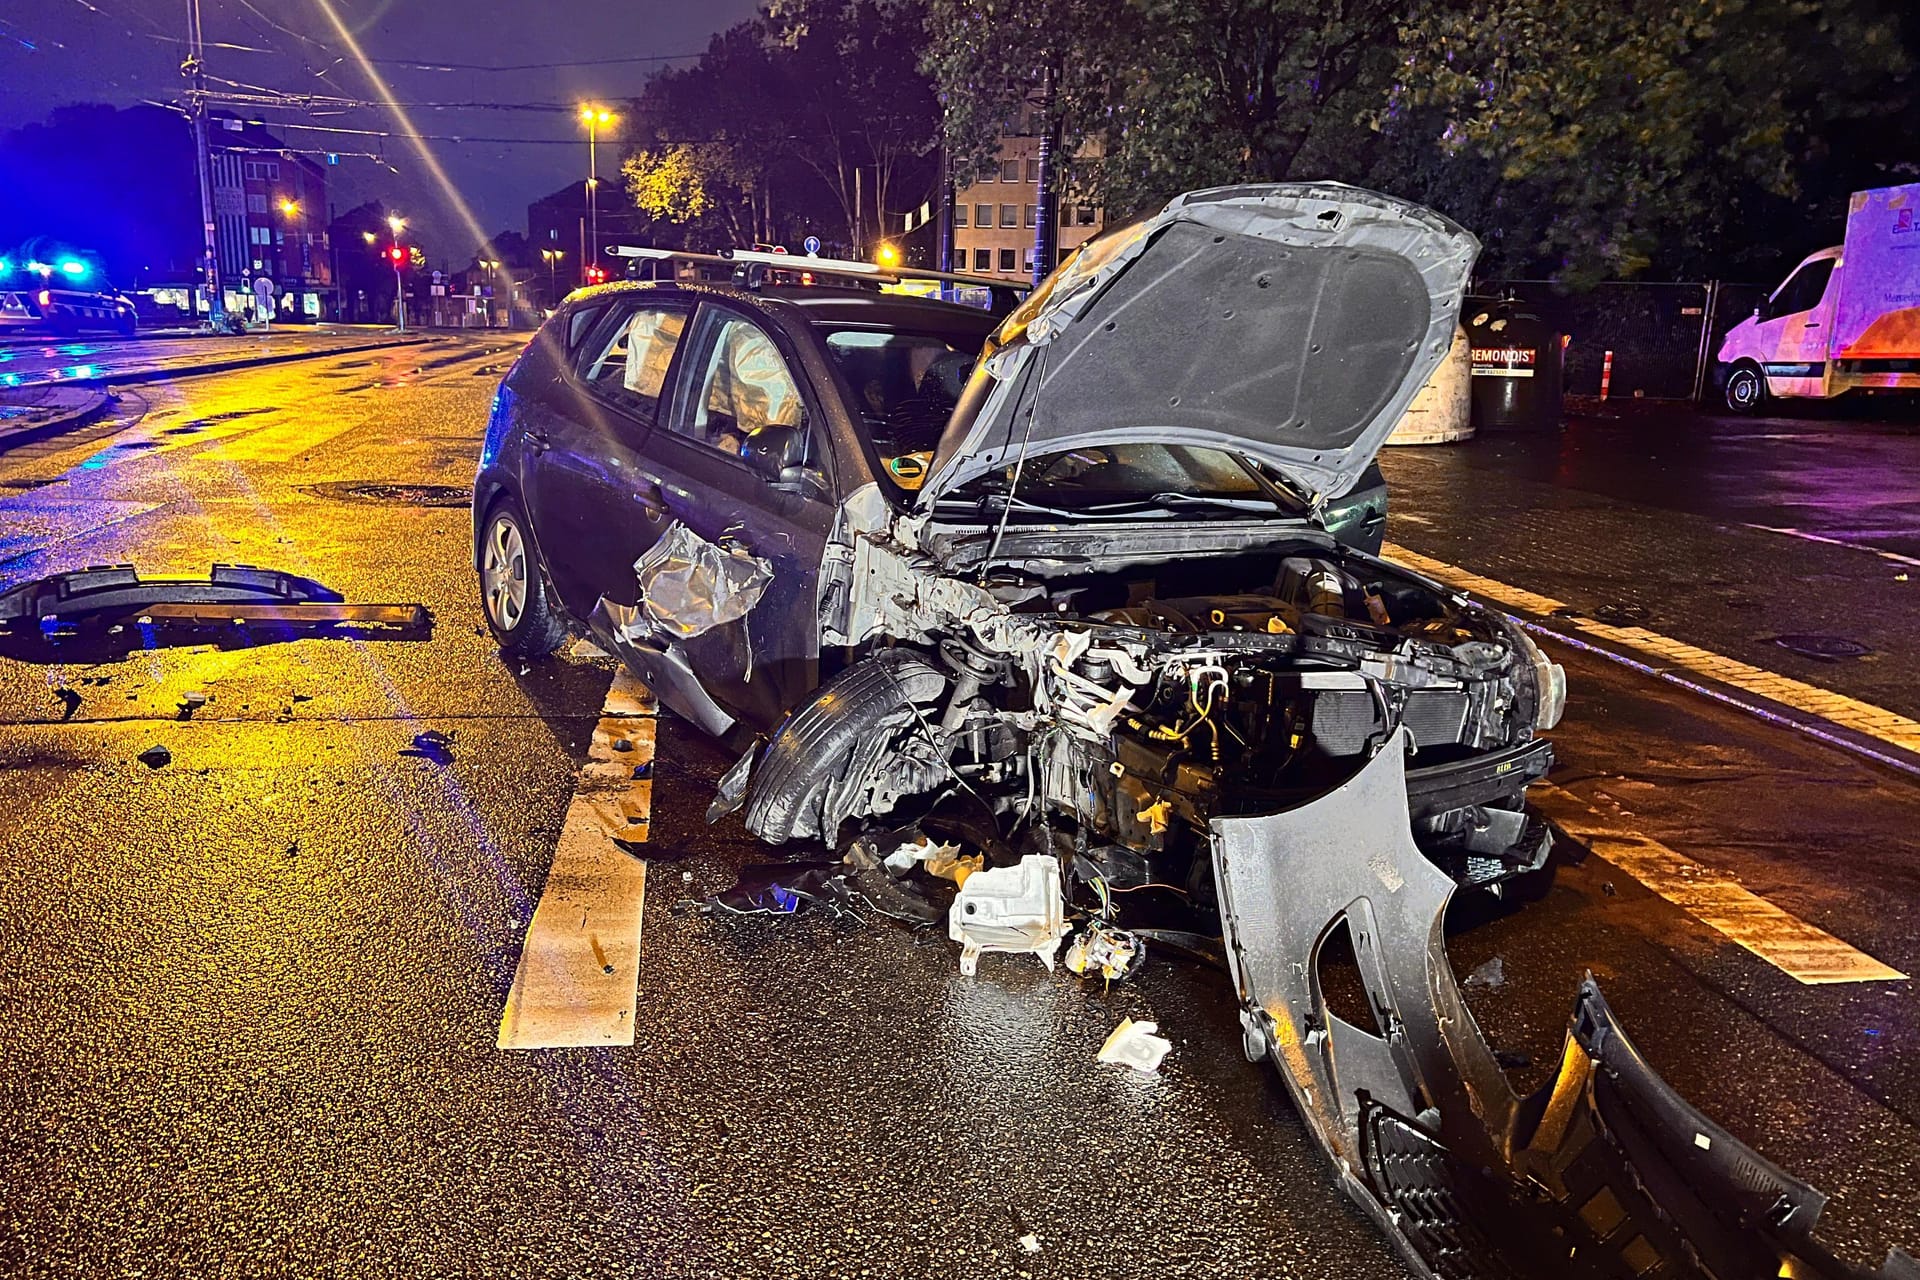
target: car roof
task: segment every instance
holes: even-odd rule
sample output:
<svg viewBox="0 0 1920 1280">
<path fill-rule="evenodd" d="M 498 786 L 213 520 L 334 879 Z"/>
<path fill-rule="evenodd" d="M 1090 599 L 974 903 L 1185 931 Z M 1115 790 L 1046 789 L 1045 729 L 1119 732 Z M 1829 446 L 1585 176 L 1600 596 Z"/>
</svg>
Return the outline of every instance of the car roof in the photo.
<svg viewBox="0 0 1920 1280">
<path fill-rule="evenodd" d="M 1000 324 L 1000 318 L 985 310 L 966 305 L 910 295 L 823 286 L 767 286 L 753 290 L 716 282 L 620 281 L 582 291 L 578 300 L 639 292 L 657 292 L 730 299 L 764 308 L 770 303 L 790 305 L 804 322 L 829 325 L 865 325 L 921 331 L 959 331 L 984 337 Z"/>
</svg>

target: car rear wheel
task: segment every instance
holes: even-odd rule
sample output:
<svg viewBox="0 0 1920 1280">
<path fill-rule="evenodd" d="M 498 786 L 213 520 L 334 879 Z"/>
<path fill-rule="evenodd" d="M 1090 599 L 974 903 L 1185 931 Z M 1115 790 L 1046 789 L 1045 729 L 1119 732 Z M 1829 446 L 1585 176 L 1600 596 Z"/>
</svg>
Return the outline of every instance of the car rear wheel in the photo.
<svg viewBox="0 0 1920 1280">
<path fill-rule="evenodd" d="M 512 498 L 502 498 L 488 510 L 479 550 L 479 573 L 483 612 L 502 652 L 512 657 L 535 658 L 547 656 L 567 637 L 566 626 L 548 602 L 534 541 L 526 517 Z"/>
<path fill-rule="evenodd" d="M 1750 415 L 1758 412 L 1766 400 L 1766 387 L 1764 377 L 1759 367 L 1747 361 L 1734 366 L 1727 376 L 1724 391 L 1725 406 L 1732 412 L 1743 415 Z"/>
</svg>

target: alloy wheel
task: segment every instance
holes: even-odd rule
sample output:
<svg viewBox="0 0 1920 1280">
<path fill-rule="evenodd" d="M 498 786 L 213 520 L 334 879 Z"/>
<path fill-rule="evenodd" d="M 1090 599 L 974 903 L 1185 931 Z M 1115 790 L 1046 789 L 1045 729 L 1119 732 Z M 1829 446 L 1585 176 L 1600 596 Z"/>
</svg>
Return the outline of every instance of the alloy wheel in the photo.
<svg viewBox="0 0 1920 1280">
<path fill-rule="evenodd" d="M 515 521 L 503 514 L 495 516 L 487 533 L 482 569 L 483 596 L 490 620 L 499 632 L 511 632 L 525 615 L 528 595 L 527 557 L 524 539 Z"/>
</svg>

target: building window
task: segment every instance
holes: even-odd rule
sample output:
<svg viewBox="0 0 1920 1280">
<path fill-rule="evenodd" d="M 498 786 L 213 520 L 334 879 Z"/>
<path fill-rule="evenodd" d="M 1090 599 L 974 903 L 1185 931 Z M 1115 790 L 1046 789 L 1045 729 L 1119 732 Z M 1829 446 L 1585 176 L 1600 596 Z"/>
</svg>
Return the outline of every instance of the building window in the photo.
<svg viewBox="0 0 1920 1280">
<path fill-rule="evenodd" d="M 999 269 L 1004 272 L 1011 272 L 1017 270 L 1016 263 L 1016 250 L 1012 248 L 1004 248 L 999 251 Z"/>
<path fill-rule="evenodd" d="M 265 194 L 247 194 L 247 209 L 249 213 L 258 214 L 267 214 L 267 199 Z"/>
<path fill-rule="evenodd" d="M 1022 254 L 1022 271 L 1029 274 L 1032 272 L 1034 263 L 1034 250 L 1030 249 L 1025 249 Z"/>
<path fill-rule="evenodd" d="M 1025 226 L 1031 228 L 1036 227 L 1036 205 L 1029 204 L 1024 206 L 1023 214 Z"/>
<path fill-rule="evenodd" d="M 272 243 L 271 229 L 263 226 L 249 226 L 249 242 L 255 245 L 266 245 Z"/>
<path fill-rule="evenodd" d="M 1005 228 L 1017 227 L 1018 206 L 1011 204 L 1002 204 L 998 207 L 1000 212 L 999 221 L 999 226 Z"/>
<path fill-rule="evenodd" d="M 549 228 L 549 241 L 557 241 L 559 238 L 559 232 L 557 228 Z"/>
<path fill-rule="evenodd" d="M 990 167 L 977 176 L 976 183 L 991 183 L 997 181 L 997 169 Z"/>
<path fill-rule="evenodd" d="M 993 224 L 993 205 L 986 203 L 977 203 L 975 207 L 975 226 L 982 228 L 990 228 Z"/>
<path fill-rule="evenodd" d="M 246 180 L 269 181 L 277 181 L 279 177 L 279 167 L 276 161 L 245 161 L 243 167 L 244 176 Z"/>
<path fill-rule="evenodd" d="M 1021 177 L 1021 161 L 1016 158 L 1002 160 L 1000 168 L 1000 180 L 1004 182 L 1013 183 L 1019 182 Z"/>
<path fill-rule="evenodd" d="M 1078 209 L 1079 225 L 1090 227 L 1096 224 L 1095 210 L 1093 206 L 1081 205 Z"/>
<path fill-rule="evenodd" d="M 968 210 L 967 205 L 958 202 L 953 208 L 952 223 L 954 227 L 963 228 L 968 225 Z"/>
<path fill-rule="evenodd" d="M 992 269 L 992 251 L 987 248 L 975 248 L 974 253 L 974 270 L 979 271 L 988 271 Z"/>
<path fill-rule="evenodd" d="M 1029 183 L 1037 183 L 1039 178 L 1039 163 L 1037 158 L 1028 158 L 1025 162 L 1025 180 Z"/>
</svg>

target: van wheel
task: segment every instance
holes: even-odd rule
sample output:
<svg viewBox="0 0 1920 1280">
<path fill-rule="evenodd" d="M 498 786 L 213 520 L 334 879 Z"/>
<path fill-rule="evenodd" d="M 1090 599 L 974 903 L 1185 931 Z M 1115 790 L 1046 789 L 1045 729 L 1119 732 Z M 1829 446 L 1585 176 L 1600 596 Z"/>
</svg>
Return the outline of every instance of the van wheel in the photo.
<svg viewBox="0 0 1920 1280">
<path fill-rule="evenodd" d="M 1725 406 L 1733 413 L 1752 416 L 1762 408 L 1767 396 L 1765 380 L 1760 368 L 1748 361 L 1734 365 L 1727 377 L 1724 389 Z"/>
<path fill-rule="evenodd" d="M 503 654 L 524 659 L 542 658 L 555 651 L 567 636 L 567 628 L 547 598 L 537 551 L 527 519 L 512 498 L 502 498 L 489 509 L 479 549 L 479 568 L 482 605 L 486 620 Z"/>
</svg>

